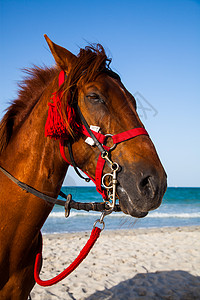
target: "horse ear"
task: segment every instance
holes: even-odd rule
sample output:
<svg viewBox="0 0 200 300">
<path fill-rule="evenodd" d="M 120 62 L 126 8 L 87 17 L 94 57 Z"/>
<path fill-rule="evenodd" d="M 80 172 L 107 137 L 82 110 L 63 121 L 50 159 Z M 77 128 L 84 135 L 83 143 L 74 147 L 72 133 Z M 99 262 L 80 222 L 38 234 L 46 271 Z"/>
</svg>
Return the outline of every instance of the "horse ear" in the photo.
<svg viewBox="0 0 200 300">
<path fill-rule="evenodd" d="M 63 70 L 68 74 L 70 71 L 72 67 L 73 63 L 77 58 L 76 56 L 66 49 L 52 42 L 46 34 L 44 36 L 48 44 L 52 54 L 53 55 L 56 62 L 60 67 Z"/>
</svg>

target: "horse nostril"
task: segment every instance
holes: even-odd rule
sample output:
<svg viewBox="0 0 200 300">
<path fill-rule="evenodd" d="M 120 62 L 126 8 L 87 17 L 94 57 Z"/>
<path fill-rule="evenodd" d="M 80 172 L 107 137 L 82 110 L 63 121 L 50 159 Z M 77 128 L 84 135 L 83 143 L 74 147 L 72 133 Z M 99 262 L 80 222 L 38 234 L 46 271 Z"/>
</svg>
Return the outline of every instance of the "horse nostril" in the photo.
<svg viewBox="0 0 200 300">
<path fill-rule="evenodd" d="M 140 181 L 139 186 L 140 191 L 142 195 L 152 199 L 153 197 L 154 199 L 155 193 L 155 186 L 153 182 L 153 178 L 151 176 L 147 176 L 145 177 Z"/>
<path fill-rule="evenodd" d="M 143 178 L 140 183 L 140 188 L 142 189 L 147 185 L 149 184 L 149 180 L 150 176 L 146 176 L 148 177 Z"/>
</svg>

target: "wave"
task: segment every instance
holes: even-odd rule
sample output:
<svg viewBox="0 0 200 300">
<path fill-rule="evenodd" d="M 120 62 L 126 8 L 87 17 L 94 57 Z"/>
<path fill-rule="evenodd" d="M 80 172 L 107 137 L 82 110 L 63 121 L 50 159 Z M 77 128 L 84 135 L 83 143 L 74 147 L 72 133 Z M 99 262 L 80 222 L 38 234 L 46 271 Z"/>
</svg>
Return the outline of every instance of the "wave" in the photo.
<svg viewBox="0 0 200 300">
<path fill-rule="evenodd" d="M 94 213 L 96 212 L 91 213 L 85 212 L 70 212 L 70 217 L 75 217 L 88 216 L 86 217 L 91 216 L 100 216 L 100 213 Z M 49 216 L 51 218 L 61 218 L 65 217 L 65 216 L 64 212 L 51 212 Z"/>
<path fill-rule="evenodd" d="M 162 213 L 154 212 L 156 213 L 149 214 L 148 217 L 151 218 L 200 218 L 200 212 L 198 213 Z"/>
<path fill-rule="evenodd" d="M 167 213 L 153 212 L 155 213 L 150 213 L 144 218 L 188 218 L 200 218 L 200 212 L 194 213 Z M 96 212 L 89 212 L 91 213 L 85 212 L 70 212 L 70 216 L 71 218 L 80 217 L 91 217 L 95 216 L 96 217 L 100 217 L 100 213 Z M 65 212 L 53 212 L 48 216 L 51 218 L 65 218 L 64 213 Z M 133 218 L 130 216 L 122 214 L 124 213 L 118 212 L 120 213 L 114 213 L 109 216 L 110 217 L 115 218 L 128 217 Z"/>
</svg>

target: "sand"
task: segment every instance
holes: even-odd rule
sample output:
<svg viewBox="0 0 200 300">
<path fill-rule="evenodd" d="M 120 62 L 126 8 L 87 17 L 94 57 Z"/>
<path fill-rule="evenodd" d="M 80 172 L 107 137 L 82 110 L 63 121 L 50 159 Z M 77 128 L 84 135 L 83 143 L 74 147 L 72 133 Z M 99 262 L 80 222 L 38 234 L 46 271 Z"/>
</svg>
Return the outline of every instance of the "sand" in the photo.
<svg viewBox="0 0 200 300">
<path fill-rule="evenodd" d="M 74 299 L 79 300 L 83 299 L 92 300 L 103 299 L 122 300 L 152 299 L 189 300 L 200 299 L 200 226 L 190 227 L 122 230 L 116 231 L 103 231 L 100 237 L 88 256 L 74 272 L 61 282 L 51 287 L 41 287 L 36 284 L 31 293 L 32 300 Z M 49 279 L 55 276 L 71 263 L 78 254 L 86 242 L 90 233 L 82 233 L 47 235 L 43 235 L 43 267 L 40 273 L 42 279 Z"/>
</svg>

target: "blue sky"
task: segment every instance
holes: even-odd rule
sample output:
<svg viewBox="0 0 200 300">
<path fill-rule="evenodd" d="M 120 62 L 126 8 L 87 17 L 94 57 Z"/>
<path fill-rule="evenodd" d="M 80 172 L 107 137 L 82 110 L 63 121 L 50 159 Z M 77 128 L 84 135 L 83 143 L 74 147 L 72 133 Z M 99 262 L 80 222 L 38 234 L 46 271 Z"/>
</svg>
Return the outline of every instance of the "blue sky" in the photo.
<svg viewBox="0 0 200 300">
<path fill-rule="evenodd" d="M 200 96 L 200 1 L 170 0 L 139 0 L 131 0 L 71 1 L 64 0 L 54 1 L 31 0 L 27 1 L 17 0 L 0 0 L 0 90 L 0 119 L 9 101 L 16 98 L 17 92 L 17 83 L 22 77 L 21 69 L 33 65 L 52 65 L 54 62 L 42 34 L 47 33 L 51 39 L 76 54 L 79 52 L 79 47 L 83 47 L 89 42 L 95 43 L 100 42 L 105 48 L 112 61 L 111 67 L 120 74 L 123 82 L 132 94 L 136 95 L 139 107 L 138 112 L 156 147 L 168 175 L 168 186 L 200 186 Z M 68 181 L 77 185 L 84 185 L 70 169 Z"/>
</svg>

